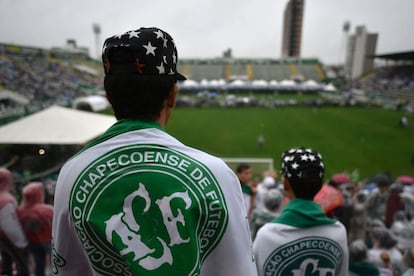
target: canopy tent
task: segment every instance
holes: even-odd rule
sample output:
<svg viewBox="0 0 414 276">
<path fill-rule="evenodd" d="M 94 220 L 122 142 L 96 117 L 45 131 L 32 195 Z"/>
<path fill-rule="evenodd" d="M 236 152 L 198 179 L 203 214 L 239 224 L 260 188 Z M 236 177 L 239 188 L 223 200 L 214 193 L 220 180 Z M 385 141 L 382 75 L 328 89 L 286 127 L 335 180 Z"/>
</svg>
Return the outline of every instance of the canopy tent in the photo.
<svg viewBox="0 0 414 276">
<path fill-rule="evenodd" d="M 0 90 L 0 102 L 6 100 L 10 100 L 22 105 L 26 105 L 29 104 L 30 100 L 27 98 L 15 92 L 7 90 Z"/>
<path fill-rule="evenodd" d="M 93 139 L 103 133 L 109 127 L 116 122 L 115 117 L 67 108 L 59 106 L 53 106 L 46 109 L 8 124 L 0 127 L 0 144 L 37 144 L 82 145 Z"/>
</svg>

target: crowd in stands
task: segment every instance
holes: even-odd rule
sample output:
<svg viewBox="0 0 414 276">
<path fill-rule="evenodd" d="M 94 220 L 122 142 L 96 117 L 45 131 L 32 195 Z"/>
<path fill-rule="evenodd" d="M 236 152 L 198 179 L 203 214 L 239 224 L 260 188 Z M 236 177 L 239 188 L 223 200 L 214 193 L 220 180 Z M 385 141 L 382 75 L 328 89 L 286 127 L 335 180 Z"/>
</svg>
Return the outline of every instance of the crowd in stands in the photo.
<svg viewBox="0 0 414 276">
<path fill-rule="evenodd" d="M 30 105 L 23 107 L 15 104 L 11 101 L 5 102 L 0 99 L 0 118 L 34 112 L 54 104 L 70 106 L 75 98 L 87 95 L 88 90 L 102 90 L 100 71 L 83 65 L 81 61 L 66 60 L 61 58 L 54 58 L 50 54 L 10 53 L 4 53 L 0 52 L 0 91 L 4 89 L 15 92 L 26 98 L 30 101 Z M 414 67 L 410 65 L 401 65 L 397 66 L 389 66 L 380 68 L 377 73 L 353 82 L 352 88 L 361 89 L 374 98 L 381 97 L 412 101 L 414 97 Z M 246 97 L 237 98 L 233 101 L 227 98 L 220 101 L 218 97 L 212 97 L 208 99 L 197 97 L 192 98 L 185 96 L 178 100 L 177 106 L 208 106 L 221 105 L 227 107 L 254 106 L 271 107 L 295 105 L 302 104 L 297 102 L 292 103 L 286 100 L 256 100 L 250 97 L 246 102 Z M 303 105 L 326 105 L 333 104 L 325 97 L 323 102 L 304 102 Z M 87 70 L 81 68 L 89 68 Z"/>
<path fill-rule="evenodd" d="M 358 88 L 362 89 L 366 92 L 373 97 L 380 97 L 393 99 L 408 100 L 414 100 L 414 69 L 413 65 L 397 65 L 395 66 L 389 66 L 380 68 L 376 73 L 371 75 L 356 82 L 354 82 L 354 88 Z"/>
<path fill-rule="evenodd" d="M 393 179 L 388 173 L 381 173 L 361 182 L 354 181 L 351 176 L 345 173 L 339 173 L 331 176 L 326 182 L 314 200 L 321 204 L 328 217 L 338 220 L 344 225 L 347 231 L 349 251 L 349 275 L 410 275 L 414 269 L 414 177 L 406 177 Z M 250 226 L 253 242 L 258 231 L 262 226 L 278 217 L 289 200 L 285 197 L 282 182 L 274 171 L 265 171 L 262 180 L 257 183 L 250 179 L 248 186 L 253 190 L 254 200 L 249 197 L 249 202 L 255 202 L 249 217 Z M 378 272 L 372 274 L 372 270 Z"/>
<path fill-rule="evenodd" d="M 402 65 L 400 66 L 394 66 L 386 67 L 382 69 L 377 73 L 372 81 L 373 88 L 381 90 L 386 90 L 395 88 L 396 89 L 401 89 L 405 87 L 409 87 L 414 88 L 414 67 L 411 65 Z"/>
<path fill-rule="evenodd" d="M 95 74 L 86 72 L 76 68 L 82 68 L 71 62 L 54 58 L 49 56 L 39 55 L 18 54 L 14 55 L 10 54 L 5 55 L 0 53 L 0 90 L 7 90 L 15 92 L 29 100 L 31 109 L 37 107 L 43 108 L 55 104 L 70 105 L 75 98 L 86 95 L 86 89 L 93 89 L 102 87 L 101 79 Z M 11 113 L 17 107 L 11 100 L 7 104 L 0 101 L 0 112 L 6 109 Z"/>
</svg>

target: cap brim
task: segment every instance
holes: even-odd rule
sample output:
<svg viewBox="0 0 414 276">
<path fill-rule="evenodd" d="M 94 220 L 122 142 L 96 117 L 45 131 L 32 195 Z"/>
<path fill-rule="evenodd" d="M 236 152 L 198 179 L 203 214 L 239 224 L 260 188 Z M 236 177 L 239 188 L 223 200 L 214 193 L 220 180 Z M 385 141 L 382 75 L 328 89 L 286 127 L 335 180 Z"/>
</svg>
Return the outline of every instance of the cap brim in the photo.
<svg viewBox="0 0 414 276">
<path fill-rule="evenodd" d="M 176 80 L 181 81 L 187 80 L 187 78 L 183 75 L 177 72 L 175 75 Z"/>
</svg>

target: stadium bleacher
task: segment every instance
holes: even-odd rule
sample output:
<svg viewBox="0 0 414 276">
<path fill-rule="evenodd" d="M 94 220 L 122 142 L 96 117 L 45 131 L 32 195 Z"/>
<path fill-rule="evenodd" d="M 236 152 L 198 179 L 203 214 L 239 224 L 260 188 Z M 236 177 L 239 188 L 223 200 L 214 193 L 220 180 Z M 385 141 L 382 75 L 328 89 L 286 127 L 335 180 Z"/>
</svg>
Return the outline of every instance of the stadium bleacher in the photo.
<svg viewBox="0 0 414 276">
<path fill-rule="evenodd" d="M 57 55 L 52 51 L 44 49 L 0 43 L 0 91 L 10 91 L 18 94 L 30 102 L 30 107 L 15 102 L 12 97 L 0 98 L 0 119 L 11 115 L 16 116 L 16 110 L 25 113 L 33 112 L 54 104 L 70 106 L 76 98 L 87 96 L 97 91 L 102 92 L 102 70 L 101 62 L 83 56 Z M 326 83 L 332 80 L 327 78 L 326 67 L 315 58 L 291 58 L 283 59 L 261 58 L 234 58 L 230 56 L 202 59 L 179 59 L 178 70 L 188 77 L 190 85 L 179 86 L 184 91 L 196 94 L 201 91 L 218 92 L 222 90 L 235 91 L 249 91 L 286 92 L 323 91 Z M 414 67 L 412 62 L 404 62 L 389 66 L 385 66 L 358 80 L 354 80 L 351 88 L 359 89 L 374 98 L 380 98 L 390 101 L 414 101 Z M 338 92 L 333 86 L 335 93 L 341 94 L 341 88 Z"/>
<path fill-rule="evenodd" d="M 405 64 L 401 65 L 384 66 L 380 68 L 375 72 L 362 79 L 354 85 L 362 89 L 374 97 L 392 101 L 396 100 L 398 101 L 403 100 L 410 101 L 414 101 L 414 66 Z"/>
<path fill-rule="evenodd" d="M 47 50 L 21 46 L 0 44 L 0 91 L 6 90 L 19 95 L 30 102 L 30 108 L 36 110 L 55 104 L 69 106 L 75 98 L 87 95 L 92 90 L 98 89 L 102 90 L 102 78 L 98 68 L 99 62 L 87 59 L 61 58 L 56 58 Z M 21 105 L 11 97 L 3 97 L 0 101 L 0 113 L 2 117 L 18 105 Z"/>
<path fill-rule="evenodd" d="M 254 81 L 252 80 L 279 81 L 293 79 L 299 76 L 303 80 L 314 80 L 318 82 L 323 81 L 325 77 L 322 67 L 317 59 L 294 59 L 286 60 L 264 59 L 240 59 L 217 58 L 213 59 L 196 60 L 194 59 L 181 59 L 178 65 L 178 69 L 184 73 L 188 78 L 195 81 L 219 79 L 223 79 L 227 81 L 231 81 L 237 79 Z"/>
</svg>

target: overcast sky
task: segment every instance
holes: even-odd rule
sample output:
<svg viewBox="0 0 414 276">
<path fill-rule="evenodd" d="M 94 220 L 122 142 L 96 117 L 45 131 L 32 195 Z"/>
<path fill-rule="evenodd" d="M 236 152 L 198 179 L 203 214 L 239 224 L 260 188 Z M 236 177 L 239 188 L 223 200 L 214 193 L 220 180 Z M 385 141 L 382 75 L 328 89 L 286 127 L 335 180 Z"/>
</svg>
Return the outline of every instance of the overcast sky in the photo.
<svg viewBox="0 0 414 276">
<path fill-rule="evenodd" d="M 0 42 L 48 48 L 55 46 L 64 46 L 68 38 L 75 39 L 78 45 L 88 47 L 92 56 L 97 56 L 95 38 L 92 27 L 94 23 L 100 24 L 101 30 L 99 52 L 104 39 L 112 35 L 139 28 L 155 26 L 163 29 L 172 35 L 177 45 L 179 56 L 187 58 L 211 58 L 221 56 L 226 49 L 231 48 L 234 58 L 280 58 L 283 15 L 287 0 L 160 0 L 141 1 L 134 0 L 0 0 Z M 414 50 L 414 0 L 305 0 L 305 7 L 302 40 L 302 57 L 307 58 L 315 57 L 328 64 L 340 63 L 344 61 L 345 37 L 342 28 L 345 21 L 350 21 L 352 34 L 358 25 L 365 25 L 369 32 L 378 33 L 377 54 Z"/>
</svg>

